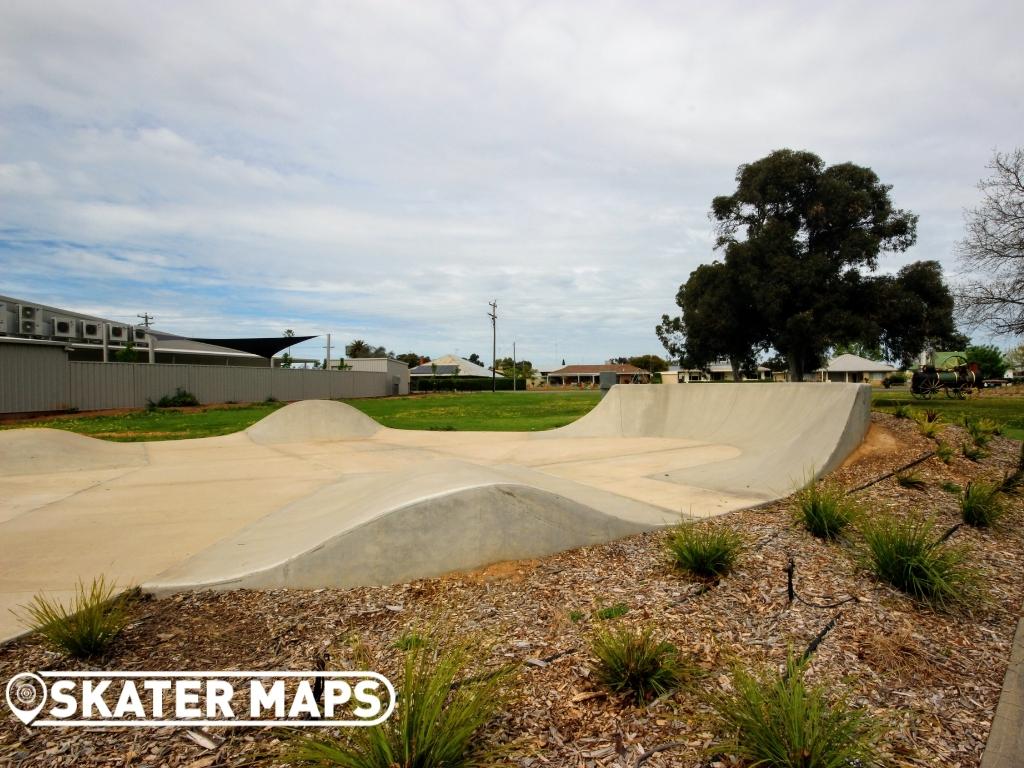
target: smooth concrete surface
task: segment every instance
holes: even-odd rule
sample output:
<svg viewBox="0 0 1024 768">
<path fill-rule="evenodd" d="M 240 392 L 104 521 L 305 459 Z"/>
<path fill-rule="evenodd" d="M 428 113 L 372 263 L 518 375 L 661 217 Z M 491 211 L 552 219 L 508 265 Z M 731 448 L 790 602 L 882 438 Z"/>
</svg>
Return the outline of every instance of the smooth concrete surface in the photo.
<svg viewBox="0 0 1024 768">
<path fill-rule="evenodd" d="M 684 520 L 715 515 L 783 496 L 811 477 L 832 469 L 862 441 L 870 421 L 870 387 L 844 384 L 693 384 L 684 386 L 622 385 L 614 387 L 593 411 L 567 427 L 537 434 L 387 430 L 346 404 L 310 400 L 286 406 L 244 432 L 217 438 L 116 445 L 53 430 L 0 431 L 0 639 L 20 630 L 9 610 L 42 590 L 65 596 L 76 581 L 99 575 L 161 593 L 201 587 L 340 586 L 395 582 L 592 544 Z"/>
<path fill-rule="evenodd" d="M 1024 617 L 1019 621 L 1015 636 L 1014 643 L 1001 694 L 980 768 L 1021 768 L 1024 764 Z"/>
</svg>

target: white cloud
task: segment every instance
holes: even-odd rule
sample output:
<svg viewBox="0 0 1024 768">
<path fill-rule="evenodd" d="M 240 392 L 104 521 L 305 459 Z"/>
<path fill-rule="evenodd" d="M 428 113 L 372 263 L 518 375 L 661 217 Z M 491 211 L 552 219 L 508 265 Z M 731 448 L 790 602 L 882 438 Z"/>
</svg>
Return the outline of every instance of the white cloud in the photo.
<svg viewBox="0 0 1024 768">
<path fill-rule="evenodd" d="M 780 146 L 812 149 L 829 161 L 870 164 L 893 189 L 895 203 L 921 214 L 919 247 L 883 262 L 888 270 L 915 258 L 938 258 L 947 264 L 991 149 L 1019 144 L 1024 58 L 1016 38 L 1024 13 L 1015 3 L 863 3 L 842 5 L 714 3 L 324 2 L 294 6 L 242 3 L 8 3 L 0 33 L 0 222 L 9 246 L 0 252 L 6 293 L 16 288 L 41 300 L 123 308 L 127 292 L 172 329 L 190 333 L 325 332 L 356 334 L 400 350 L 484 352 L 490 342 L 485 302 L 498 297 L 504 345 L 515 335 L 534 362 L 587 361 L 659 349 L 652 328 L 691 269 L 715 256 L 707 212 L 712 196 L 730 191 L 736 167 Z"/>
</svg>

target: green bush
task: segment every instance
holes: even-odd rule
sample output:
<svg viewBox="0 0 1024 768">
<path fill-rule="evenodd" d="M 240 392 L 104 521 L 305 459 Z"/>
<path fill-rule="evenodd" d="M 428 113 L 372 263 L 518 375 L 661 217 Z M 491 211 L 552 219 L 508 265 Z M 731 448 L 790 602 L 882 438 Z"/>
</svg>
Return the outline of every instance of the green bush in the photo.
<svg viewBox="0 0 1024 768">
<path fill-rule="evenodd" d="M 179 387 L 177 387 L 174 395 L 165 395 L 155 402 L 147 398 L 147 408 L 150 410 L 157 408 L 187 407 L 200 405 L 198 399 L 191 393 Z"/>
<path fill-rule="evenodd" d="M 785 673 L 757 677 L 738 669 L 733 675 L 732 692 L 711 698 L 723 731 L 731 735 L 727 740 L 714 744 L 710 749 L 717 753 L 725 752 L 739 757 L 746 765 L 779 768 L 843 768 L 855 766 L 865 768 L 881 764 L 876 744 L 881 728 L 863 711 L 849 707 L 845 702 L 828 703 L 825 686 L 808 687 L 804 681 L 804 665 L 790 652 Z"/>
<path fill-rule="evenodd" d="M 29 628 L 43 636 L 50 645 L 76 659 L 94 659 L 102 656 L 127 623 L 126 608 L 127 598 L 125 594 L 117 595 L 116 584 L 107 582 L 104 576 L 93 579 L 88 589 L 80 580 L 77 585 L 75 595 L 69 607 L 41 593 L 34 596 L 30 602 L 22 607 L 26 614 L 23 621 Z"/>
<path fill-rule="evenodd" d="M 719 578 L 731 571 L 742 546 L 742 541 L 739 535 L 725 527 L 700 527 L 685 523 L 676 528 L 669 541 L 669 553 L 676 565 L 699 577 L 706 578 Z"/>
<path fill-rule="evenodd" d="M 960 507 L 964 522 L 975 527 L 991 527 L 1003 513 L 1005 509 L 1000 493 L 1000 484 L 976 480 L 968 483 L 960 498 Z"/>
<path fill-rule="evenodd" d="M 676 649 L 671 644 L 654 639 L 652 629 L 633 630 L 627 627 L 622 627 L 609 631 L 597 631 L 592 639 L 591 650 L 598 660 L 594 677 L 614 693 L 630 693 L 638 706 L 673 690 L 681 681 L 682 669 Z"/>
<path fill-rule="evenodd" d="M 843 529 L 856 518 L 858 510 L 852 499 L 838 486 L 825 484 L 809 484 L 796 495 L 795 518 L 804 525 L 807 530 L 816 537 L 827 540 L 835 539 L 841 534 Z"/>
<path fill-rule="evenodd" d="M 500 758 L 503 748 L 499 745 L 486 746 L 482 738 L 484 727 L 506 708 L 511 699 L 511 678 L 515 668 L 507 667 L 488 672 L 478 669 L 472 662 L 480 656 L 478 644 L 468 639 L 438 651 L 433 640 L 413 647 L 406 653 L 403 679 L 398 688 L 396 710 L 385 722 L 374 726 L 345 729 L 341 735 L 320 734 L 310 737 L 296 737 L 291 746 L 291 759 L 304 765 L 332 765 L 350 768 L 469 768 Z"/>
<path fill-rule="evenodd" d="M 963 547 L 942 540 L 936 535 L 934 522 L 929 519 L 920 520 L 886 515 L 882 515 L 861 525 L 861 532 L 864 538 L 866 567 L 879 579 L 905 592 L 913 598 L 943 607 L 950 607 L 965 603 L 976 595 L 977 573 L 966 565 L 968 554 Z"/>
</svg>

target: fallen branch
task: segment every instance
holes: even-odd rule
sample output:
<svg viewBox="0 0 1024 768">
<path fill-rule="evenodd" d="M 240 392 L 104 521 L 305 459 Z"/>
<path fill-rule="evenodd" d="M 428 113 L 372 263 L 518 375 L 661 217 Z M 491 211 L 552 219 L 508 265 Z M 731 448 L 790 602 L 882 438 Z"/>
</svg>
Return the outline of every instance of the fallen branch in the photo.
<svg viewBox="0 0 1024 768">
<path fill-rule="evenodd" d="M 686 742 L 680 741 L 673 741 L 660 744 L 645 752 L 638 756 L 634 764 L 634 768 L 638 768 L 645 762 L 656 754 L 675 748 L 686 746 Z"/>
</svg>

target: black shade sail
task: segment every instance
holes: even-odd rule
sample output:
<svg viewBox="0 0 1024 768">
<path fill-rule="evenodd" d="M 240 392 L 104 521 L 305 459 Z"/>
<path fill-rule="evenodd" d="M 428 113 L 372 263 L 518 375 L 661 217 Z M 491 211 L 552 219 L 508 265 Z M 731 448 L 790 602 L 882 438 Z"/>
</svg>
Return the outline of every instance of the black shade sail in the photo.
<svg viewBox="0 0 1024 768">
<path fill-rule="evenodd" d="M 275 337 L 251 338 L 206 338 L 184 337 L 192 341 L 226 348 L 251 354 L 269 359 L 282 350 L 296 344 L 315 338 L 317 336 L 296 336 L 286 337 L 279 336 Z"/>
</svg>

